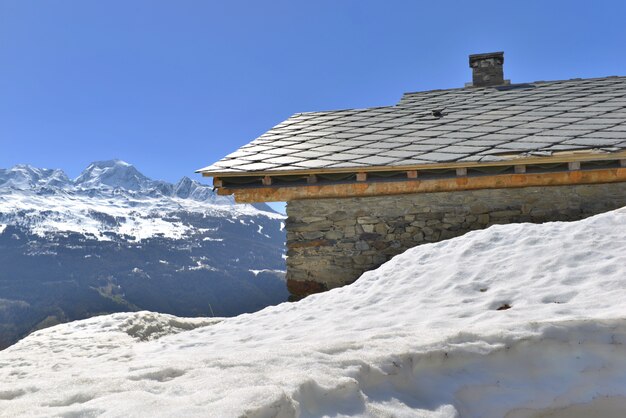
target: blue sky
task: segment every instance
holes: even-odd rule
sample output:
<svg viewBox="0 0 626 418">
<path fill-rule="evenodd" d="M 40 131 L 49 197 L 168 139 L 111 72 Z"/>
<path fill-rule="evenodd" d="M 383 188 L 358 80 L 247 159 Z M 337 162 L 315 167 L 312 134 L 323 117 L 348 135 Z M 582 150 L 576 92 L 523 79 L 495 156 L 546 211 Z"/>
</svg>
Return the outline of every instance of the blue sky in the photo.
<svg viewBox="0 0 626 418">
<path fill-rule="evenodd" d="M 376 1 L 353 0 L 279 1 L 39 0 L 0 0 L 0 168 L 26 162 L 41 167 L 62 168 L 73 178 L 91 161 L 118 158 L 131 162 L 150 177 L 174 181 L 185 175 L 200 179 L 192 171 L 209 164 L 249 141 L 296 112 L 395 104 L 403 92 L 458 87 L 470 80 L 468 54 L 505 50 L 505 77 L 517 82 L 626 74 L 626 2 L 618 1 Z"/>
</svg>

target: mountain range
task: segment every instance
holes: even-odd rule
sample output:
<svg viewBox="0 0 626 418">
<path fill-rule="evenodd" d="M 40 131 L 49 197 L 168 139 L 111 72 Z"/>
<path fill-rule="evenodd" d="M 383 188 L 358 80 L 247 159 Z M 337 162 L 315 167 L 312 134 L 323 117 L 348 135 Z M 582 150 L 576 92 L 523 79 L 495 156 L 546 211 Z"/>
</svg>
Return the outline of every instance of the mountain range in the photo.
<svg viewBox="0 0 626 418">
<path fill-rule="evenodd" d="M 174 184 L 146 177 L 132 165 L 120 160 L 93 162 L 76 179 L 71 179 L 60 169 L 43 169 L 25 165 L 0 170 L 0 329 L 0 348 L 6 347 L 33 330 L 62 322 L 86 318 L 97 314 L 145 309 L 182 316 L 230 316 L 253 311 L 284 301 L 288 296 L 284 281 L 284 216 L 263 205 L 236 205 L 231 197 L 216 196 L 211 187 L 185 177 Z"/>
</svg>

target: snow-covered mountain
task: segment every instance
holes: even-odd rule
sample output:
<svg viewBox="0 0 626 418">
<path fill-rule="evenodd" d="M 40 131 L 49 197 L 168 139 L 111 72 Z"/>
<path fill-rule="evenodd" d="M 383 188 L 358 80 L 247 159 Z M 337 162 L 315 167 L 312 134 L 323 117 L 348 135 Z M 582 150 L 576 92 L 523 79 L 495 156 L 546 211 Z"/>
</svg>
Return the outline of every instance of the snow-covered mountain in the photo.
<svg viewBox="0 0 626 418">
<path fill-rule="evenodd" d="M 114 314 L 58 326 L 32 334 L 0 354 L 0 416 L 21 416 L 282 417 L 325 417 L 532 418 L 623 417 L 626 409 L 626 243 L 626 208 L 575 222 L 498 225 L 446 241 L 413 248 L 363 276 L 353 284 L 309 297 L 299 302 L 271 307 L 252 314 L 222 319 L 186 319 L 146 312 Z"/>
<path fill-rule="evenodd" d="M 153 181 L 142 174 L 132 165 L 120 160 L 110 160 L 91 163 L 75 180 L 74 184 L 83 188 L 100 188 L 105 187 L 119 188 L 127 190 L 146 190 L 157 186 L 159 182 Z"/>
<path fill-rule="evenodd" d="M 92 163 L 73 181 L 60 170 L 40 169 L 25 165 L 0 170 L 0 316 L 0 349 L 34 328 L 104 312 L 145 309 L 184 315 L 230 315 L 252 311 L 283 300 L 287 297 L 282 275 L 284 268 L 284 216 L 273 212 L 268 206 L 235 205 L 232 198 L 217 196 L 210 187 L 185 177 L 175 184 L 149 179 L 127 162 L 113 160 Z"/>
<path fill-rule="evenodd" d="M 72 183 L 62 170 L 56 169 L 40 169 L 27 165 L 17 165 L 9 169 L 0 169 L 0 188 L 6 189 L 10 188 L 18 190 L 38 189 L 50 187 L 58 187 L 62 188 Z"/>
<path fill-rule="evenodd" d="M 80 194 L 92 196 L 98 192 L 103 195 L 109 194 L 145 197 L 177 197 L 199 201 L 209 200 L 213 203 L 232 205 L 235 201 L 230 197 L 216 196 L 211 187 L 185 177 L 175 184 L 159 180 L 153 180 L 140 173 L 133 165 L 121 160 L 109 160 L 91 163 L 76 179 L 70 179 L 61 169 L 43 169 L 24 164 L 17 165 L 8 169 L 0 169 L 0 191 L 5 193 L 12 190 L 33 191 L 42 194 L 52 194 L 65 190 L 74 194 Z M 268 207 L 264 207 L 266 211 L 272 211 Z"/>
</svg>

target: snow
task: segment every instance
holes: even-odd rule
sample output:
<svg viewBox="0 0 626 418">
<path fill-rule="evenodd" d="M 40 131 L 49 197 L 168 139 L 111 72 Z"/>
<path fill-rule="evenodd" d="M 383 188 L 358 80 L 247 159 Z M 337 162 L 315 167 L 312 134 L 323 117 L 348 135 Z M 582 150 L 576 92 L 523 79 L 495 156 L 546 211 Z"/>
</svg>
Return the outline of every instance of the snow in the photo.
<svg viewBox="0 0 626 418">
<path fill-rule="evenodd" d="M 30 232 L 41 237 L 61 233 L 79 233 L 90 239 L 106 241 L 112 239 L 111 234 L 128 236 L 130 241 L 140 241 L 155 237 L 174 239 L 183 239 L 195 232 L 193 228 L 176 219 L 175 213 L 182 211 L 193 212 L 212 217 L 263 217 L 283 220 L 285 216 L 274 212 L 260 210 L 250 205 L 235 205 L 232 197 L 216 195 L 210 186 L 204 185 L 185 177 L 175 184 L 150 179 L 139 172 L 132 164 L 119 160 L 93 162 L 74 180 L 70 180 L 61 169 L 41 169 L 26 165 L 18 165 L 9 169 L 0 169 L 0 223 L 28 228 Z"/>
<path fill-rule="evenodd" d="M 263 232 L 263 227 L 262 225 L 258 225 L 258 228 L 257 233 L 264 236 L 268 238 L 272 238 L 268 235 L 263 233 L 262 230 Z M 254 223 L 253 220 L 252 222 Z M 282 232 L 282 227 L 281 230 Z"/>
<path fill-rule="evenodd" d="M 410 249 L 347 287 L 229 319 L 185 319 L 144 312 L 108 315 L 56 326 L 37 332 L 0 353 L 0 416 L 146 416 L 277 417 L 358 416 L 381 417 L 621 417 L 626 404 L 626 235 L 626 208 L 577 222 L 495 226 L 454 239 Z"/>
<path fill-rule="evenodd" d="M 287 272 L 283 270 L 271 269 L 262 269 L 258 270 L 250 269 L 249 271 L 255 275 L 253 276 L 258 276 L 259 273 L 277 273 L 284 274 Z"/>
<path fill-rule="evenodd" d="M 173 221 L 171 216 L 164 220 L 165 215 L 183 210 L 215 217 L 262 216 L 274 219 L 284 219 L 283 215 L 259 210 L 250 205 L 226 205 L 167 196 L 131 196 L 123 194 L 108 195 L 100 197 L 80 194 L 62 193 L 43 195 L 29 191 L 22 191 L 18 193 L 0 193 L 0 220 L 4 223 L 26 226 L 36 235 L 43 237 L 50 233 L 71 232 L 82 234 L 89 238 L 105 241 L 110 240 L 109 233 L 130 235 L 133 241 L 139 241 L 158 236 L 174 239 L 182 239 L 197 231 L 190 226 L 178 221 Z"/>
<path fill-rule="evenodd" d="M 209 237 L 205 237 L 201 240 L 204 241 L 220 242 L 224 241 L 223 238 L 215 238 Z"/>
</svg>

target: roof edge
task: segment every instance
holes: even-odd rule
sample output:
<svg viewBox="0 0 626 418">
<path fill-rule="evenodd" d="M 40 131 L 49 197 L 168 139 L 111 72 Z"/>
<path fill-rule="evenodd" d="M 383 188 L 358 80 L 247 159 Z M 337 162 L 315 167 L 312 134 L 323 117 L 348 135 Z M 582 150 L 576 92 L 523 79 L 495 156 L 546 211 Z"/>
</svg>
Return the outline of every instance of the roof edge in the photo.
<svg viewBox="0 0 626 418">
<path fill-rule="evenodd" d="M 383 171 L 407 171 L 424 169 L 461 168 L 505 166 L 531 164 L 554 163 L 562 163 L 582 161 L 593 161 L 622 159 L 626 159 L 626 150 L 615 152 L 607 152 L 603 153 L 599 152 L 574 153 L 549 156 L 536 156 L 505 159 L 497 161 L 481 162 L 455 162 L 412 165 L 355 167 L 316 169 L 260 171 L 256 172 L 234 172 L 197 170 L 196 173 L 200 174 L 204 177 L 216 177 L 220 178 L 241 177 L 282 176 L 293 175 L 304 175 L 330 173 L 380 172 Z"/>
</svg>

